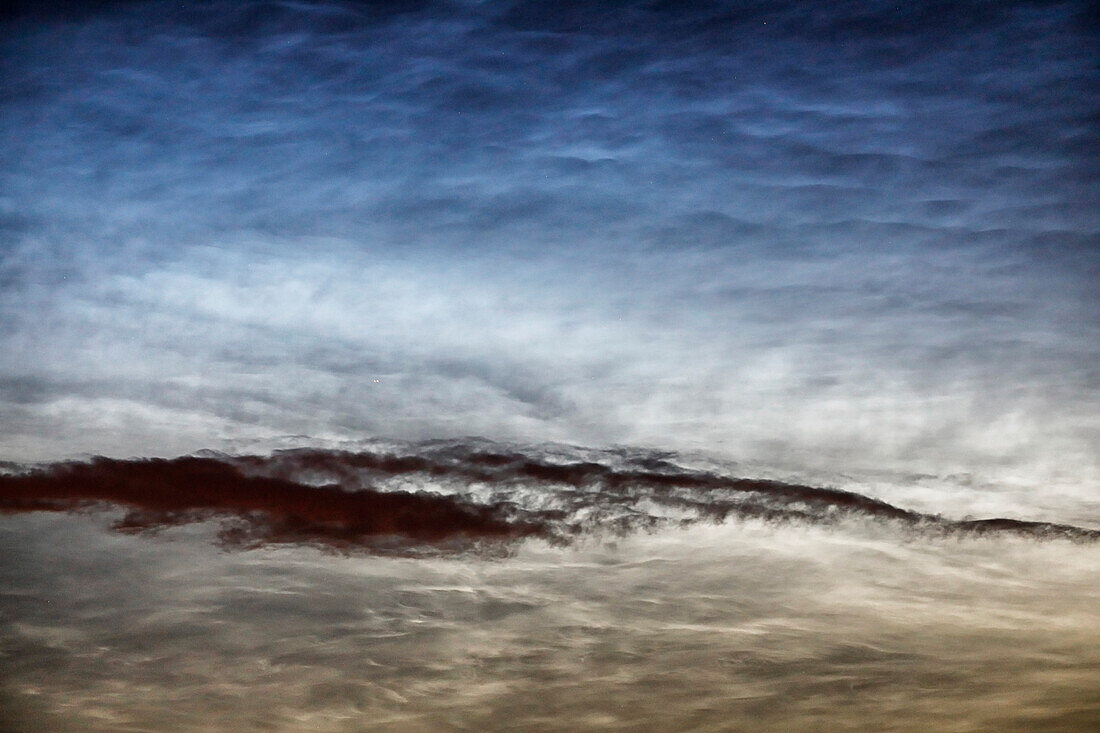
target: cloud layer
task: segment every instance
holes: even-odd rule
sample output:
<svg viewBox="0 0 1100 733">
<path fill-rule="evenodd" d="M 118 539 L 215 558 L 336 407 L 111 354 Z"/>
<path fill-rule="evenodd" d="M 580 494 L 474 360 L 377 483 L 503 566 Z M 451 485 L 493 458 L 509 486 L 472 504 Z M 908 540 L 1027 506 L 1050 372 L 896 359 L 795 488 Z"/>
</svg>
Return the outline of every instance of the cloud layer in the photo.
<svg viewBox="0 0 1100 733">
<path fill-rule="evenodd" d="M 854 492 L 689 470 L 654 454 L 603 453 L 600 460 L 568 460 L 536 449 L 454 441 L 421 445 L 404 454 L 303 449 L 278 452 L 271 456 L 206 456 L 122 461 L 104 458 L 25 469 L 0 476 L 0 512 L 73 511 L 102 503 L 128 511 L 114 526 L 121 531 L 142 531 L 212 519 L 223 521 L 222 544 L 228 547 L 252 548 L 273 544 L 304 544 L 339 550 L 408 553 L 494 549 L 521 538 L 538 537 L 560 543 L 588 533 L 602 534 L 739 519 L 831 525 L 847 519 L 891 522 L 896 529 L 955 534 L 1006 534 L 1087 541 L 1100 540 L 1100 530 L 1004 518 L 955 520 L 908 510 Z"/>
<path fill-rule="evenodd" d="M 56 459 L 82 453 L 168 455 L 294 433 L 335 440 L 374 434 L 413 438 L 467 436 L 698 449 L 785 466 L 974 473 L 1072 492 L 1100 480 L 1096 450 L 1100 350 L 1097 154 L 1090 135 L 1096 113 L 1095 31 L 1078 3 L 843 4 L 824 13 L 812 3 L 532 3 L 210 3 L 111 3 L 64 15 L 31 13 L 6 21 L 0 145 L 0 452 L 12 459 Z"/>
</svg>

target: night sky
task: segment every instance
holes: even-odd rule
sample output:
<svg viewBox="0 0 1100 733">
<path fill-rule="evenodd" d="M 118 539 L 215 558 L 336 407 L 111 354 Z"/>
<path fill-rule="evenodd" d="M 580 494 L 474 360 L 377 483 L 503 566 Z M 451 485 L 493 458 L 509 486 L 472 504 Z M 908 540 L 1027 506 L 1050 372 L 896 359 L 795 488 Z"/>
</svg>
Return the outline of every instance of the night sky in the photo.
<svg viewBox="0 0 1100 733">
<path fill-rule="evenodd" d="M 931 583 L 964 566 L 984 574 L 996 599 L 998 571 L 1037 581 L 1060 556 L 1079 574 L 1041 592 L 1070 608 L 1077 649 L 1094 619 L 1071 589 L 1095 584 L 1095 530 L 1100 529 L 1100 22 L 1088 2 L 520 2 L 300 2 L 21 2 L 0 19 L 0 457 L 8 552 L 0 588 L 27 585 L 48 551 L 21 538 L 73 534 L 94 549 L 184 532 L 212 509 L 259 522 L 234 546 L 306 553 L 318 574 L 335 545 L 405 557 L 422 538 L 435 551 L 454 533 L 540 539 L 531 577 L 551 572 L 560 544 L 603 523 L 636 532 L 656 521 L 707 519 L 700 557 L 720 558 L 722 520 L 753 522 L 737 552 L 776 563 L 776 578 L 821 550 L 830 557 L 883 541 L 869 526 L 926 527 L 950 556 Z M 875 540 L 800 536 L 801 560 L 777 561 L 773 522 L 833 520 L 853 515 Z M 114 529 L 41 509 L 71 509 L 93 501 L 128 507 Z M 689 550 L 694 536 L 636 552 L 695 564 L 700 588 L 715 580 Z M 4 637 L 18 650 L 37 611 L 8 599 Z M 485 558 L 459 561 L 489 595 L 510 566 Z M 303 520 L 299 496 L 309 485 L 341 498 Z M 222 541 L 177 540 L 227 574 Z M 444 730 L 447 717 L 395 721 L 393 730 Z M 194 480 L 210 489 L 203 497 L 146 496 L 143 485 L 183 493 Z M 796 608 L 817 592 L 800 597 L 756 596 L 761 608 Z M 292 714 L 275 729 L 331 729 Z M 991 616 L 1028 626 L 1010 599 Z M 353 538 L 393 531 L 407 539 L 393 546 Z M 370 513 L 401 504 L 397 525 Z M 22 681 L 38 679 L 30 666 L 4 670 Z M 1035 523 L 1016 525 L 964 525 L 976 518 Z M 668 588 L 675 578 L 655 569 L 651 587 Z M 540 731 L 566 719 L 523 718 Z M 504 720 L 453 713 L 493 729 Z M 242 724 L 223 710 L 212 728 Z M 735 582 L 768 584 L 764 569 Z M 580 728 L 619 730 L 601 717 Z M 95 718 L 141 728 L 137 717 Z M 430 572 L 401 564 L 392 577 Z"/>
</svg>

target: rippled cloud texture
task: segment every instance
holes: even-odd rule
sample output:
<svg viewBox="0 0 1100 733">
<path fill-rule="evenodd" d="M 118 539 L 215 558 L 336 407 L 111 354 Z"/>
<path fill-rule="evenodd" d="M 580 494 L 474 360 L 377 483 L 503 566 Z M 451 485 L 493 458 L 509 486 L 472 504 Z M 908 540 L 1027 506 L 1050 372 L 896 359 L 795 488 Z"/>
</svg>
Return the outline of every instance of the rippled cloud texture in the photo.
<svg viewBox="0 0 1100 733">
<path fill-rule="evenodd" d="M 1085 2 L 541 2 L 531 1 L 285 2 L 22 2 L 0 19 L 0 726 L 19 731 L 485 731 L 1100 730 L 1100 163 L 1097 17 Z"/>
<path fill-rule="evenodd" d="M 1098 34 L 1084 3 L 700 3 L 209 3 L 95 3 L 60 13 L 32 10 L 4 21 L 0 162 L 0 453 L 12 460 L 58 459 L 80 454 L 167 455 L 296 433 L 335 441 L 375 434 L 415 439 L 476 434 L 511 440 L 641 444 L 704 451 L 794 468 L 967 472 L 1078 492 L 1097 481 L 1100 339 L 1095 54 Z"/>
</svg>

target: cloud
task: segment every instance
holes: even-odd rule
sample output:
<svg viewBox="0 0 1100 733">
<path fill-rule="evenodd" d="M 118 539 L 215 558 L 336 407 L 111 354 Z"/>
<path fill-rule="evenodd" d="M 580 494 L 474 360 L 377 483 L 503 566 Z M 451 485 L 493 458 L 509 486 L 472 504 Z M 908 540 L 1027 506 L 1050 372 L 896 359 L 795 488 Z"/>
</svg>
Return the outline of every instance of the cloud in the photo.
<svg viewBox="0 0 1100 733">
<path fill-rule="evenodd" d="M 393 547 L 442 545 L 481 540 L 504 540 L 540 532 L 538 523 L 508 521 L 500 507 L 475 506 L 446 497 L 404 492 L 378 492 L 366 487 L 347 492 L 335 486 L 309 486 L 281 479 L 243 475 L 233 464 L 211 458 L 189 457 L 168 460 L 155 459 L 122 461 L 101 458 L 88 463 L 63 464 L 25 474 L 0 477 L 4 511 L 74 510 L 100 501 L 126 508 L 129 513 L 114 527 L 122 531 L 147 530 L 215 517 L 239 520 L 227 526 L 221 537 L 228 545 L 253 547 L 273 543 L 315 544 L 331 548 L 378 547 L 378 539 L 390 539 Z"/>
<path fill-rule="evenodd" d="M 226 546 L 251 548 L 268 544 L 296 543 L 346 551 L 397 552 L 439 552 L 494 547 L 531 536 L 563 542 L 583 533 L 626 532 L 666 525 L 753 518 L 777 522 L 832 524 L 849 518 L 892 522 L 897 528 L 953 534 L 1005 534 L 1084 541 L 1100 540 L 1100 531 L 1059 524 L 1005 518 L 953 520 L 903 509 L 859 493 L 684 468 L 653 454 L 603 453 L 600 460 L 562 460 L 562 454 L 498 445 L 485 441 L 423 443 L 407 453 L 305 449 L 282 451 L 269 456 L 204 455 L 169 459 L 97 459 L 22 469 L 12 466 L 0 478 L 0 509 L 6 512 L 71 511 L 102 503 L 123 508 L 128 512 L 114 527 L 121 531 L 147 530 L 215 518 L 223 521 L 222 541 Z"/>
<path fill-rule="evenodd" d="M 0 141 L 0 451 L 12 459 L 56 459 L 81 453 L 175 455 L 240 439 L 295 434 L 348 440 L 370 434 L 416 439 L 481 434 L 502 439 L 666 446 L 774 462 L 1022 477 L 1036 485 L 1095 479 L 1097 333 L 1095 156 L 1088 145 L 1093 45 L 1074 5 L 966 4 L 940 15 L 886 3 L 843 4 L 824 16 L 808 3 L 580 3 L 548 13 L 536 3 L 365 4 L 212 2 L 196 8 L 163 3 L 105 3 L 79 15 L 38 13 L 7 21 Z"/>
</svg>

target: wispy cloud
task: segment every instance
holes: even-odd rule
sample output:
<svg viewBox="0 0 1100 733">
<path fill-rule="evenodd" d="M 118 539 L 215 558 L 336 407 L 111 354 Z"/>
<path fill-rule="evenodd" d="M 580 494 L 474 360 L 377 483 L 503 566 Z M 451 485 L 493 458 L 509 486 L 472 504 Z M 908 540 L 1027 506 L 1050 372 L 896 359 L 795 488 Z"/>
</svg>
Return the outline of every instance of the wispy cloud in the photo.
<svg viewBox="0 0 1100 733">
<path fill-rule="evenodd" d="M 923 471 L 975 471 L 1039 483 L 1095 482 L 1099 329 L 1096 152 L 1090 144 L 1094 35 L 1077 5 L 963 3 L 929 8 L 860 3 L 822 14 L 800 3 L 682 6 L 639 2 L 546 9 L 539 3 L 368 4 L 298 3 L 117 4 L 79 17 L 32 14 L 6 24 L 4 98 L 0 127 L 0 412 L 0 450 L 10 458 L 47 459 L 82 453 L 172 455 L 241 438 L 486 435 L 507 439 L 667 445 L 795 465 L 874 466 Z"/>
</svg>

